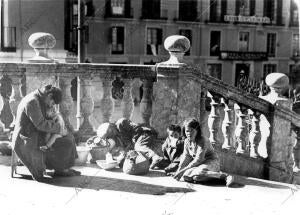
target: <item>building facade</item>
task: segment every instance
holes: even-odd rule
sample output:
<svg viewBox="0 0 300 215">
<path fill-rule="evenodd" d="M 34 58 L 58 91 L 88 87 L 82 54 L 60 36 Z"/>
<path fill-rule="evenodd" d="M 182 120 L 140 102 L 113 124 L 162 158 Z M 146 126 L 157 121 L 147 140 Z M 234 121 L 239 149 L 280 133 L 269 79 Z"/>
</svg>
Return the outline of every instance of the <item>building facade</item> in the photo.
<svg viewBox="0 0 300 215">
<path fill-rule="evenodd" d="M 169 56 L 163 46 L 164 39 L 170 35 L 179 34 L 187 36 L 191 43 L 191 49 L 186 53 L 185 60 L 190 63 L 198 66 L 211 75 L 233 85 L 237 85 L 242 76 L 252 80 L 260 80 L 271 72 L 282 72 L 287 74 L 291 77 L 292 85 L 300 84 L 299 55 L 299 21 L 297 0 L 84 0 L 83 5 L 83 54 L 86 62 L 99 63 L 154 64 L 166 60 Z M 41 0 L 37 1 L 29 0 L 1 0 L 1 40 L 0 61 L 25 61 L 34 55 L 33 50 L 28 46 L 27 39 L 34 32 L 47 32 L 53 34 L 57 40 L 57 44 L 50 55 L 62 62 L 76 62 L 77 48 L 78 0 Z"/>
</svg>

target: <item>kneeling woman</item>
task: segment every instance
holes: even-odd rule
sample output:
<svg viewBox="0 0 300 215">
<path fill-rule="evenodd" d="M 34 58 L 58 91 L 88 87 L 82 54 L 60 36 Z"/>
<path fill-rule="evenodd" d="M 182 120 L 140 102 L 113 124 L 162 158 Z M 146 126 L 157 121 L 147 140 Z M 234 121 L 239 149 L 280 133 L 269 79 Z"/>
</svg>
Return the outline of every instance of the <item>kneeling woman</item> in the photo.
<svg viewBox="0 0 300 215">
<path fill-rule="evenodd" d="M 197 183 L 206 182 L 216 178 L 224 181 L 229 186 L 232 182 L 232 176 L 228 177 L 229 175 L 220 172 L 220 164 L 219 159 L 211 144 L 206 138 L 202 136 L 199 122 L 195 119 L 191 119 L 184 122 L 184 127 L 183 134 L 186 138 L 184 144 L 184 151 L 181 157 L 180 163 L 177 171 L 174 176 L 175 179 L 180 180 L 183 178 L 184 181 Z"/>
</svg>

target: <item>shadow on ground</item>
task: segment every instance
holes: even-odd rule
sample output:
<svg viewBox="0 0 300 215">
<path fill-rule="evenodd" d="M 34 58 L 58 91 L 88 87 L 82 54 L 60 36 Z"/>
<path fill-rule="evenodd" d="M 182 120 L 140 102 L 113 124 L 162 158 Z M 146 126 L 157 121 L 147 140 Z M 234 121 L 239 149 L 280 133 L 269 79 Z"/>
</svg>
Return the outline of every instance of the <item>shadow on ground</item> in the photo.
<svg viewBox="0 0 300 215">
<path fill-rule="evenodd" d="M 66 187 L 70 187 L 74 188 L 76 192 L 80 192 L 84 189 L 92 189 L 97 191 L 104 190 L 126 192 L 138 194 L 159 195 L 163 195 L 167 193 L 183 193 L 194 192 L 195 190 L 188 187 L 169 187 L 151 184 L 141 182 L 132 180 L 121 179 L 105 177 L 97 176 L 75 176 L 73 177 L 60 177 L 50 178 L 44 183 L 55 186 Z M 32 180 L 31 176 L 21 174 L 19 180 Z"/>
</svg>

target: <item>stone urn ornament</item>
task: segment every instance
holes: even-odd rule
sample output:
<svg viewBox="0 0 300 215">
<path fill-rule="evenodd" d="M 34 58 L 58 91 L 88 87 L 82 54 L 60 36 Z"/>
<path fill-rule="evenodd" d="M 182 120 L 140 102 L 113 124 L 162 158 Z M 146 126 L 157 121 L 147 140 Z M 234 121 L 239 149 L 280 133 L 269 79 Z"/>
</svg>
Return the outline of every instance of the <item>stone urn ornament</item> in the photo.
<svg viewBox="0 0 300 215">
<path fill-rule="evenodd" d="M 286 91 L 289 85 L 289 80 L 288 76 L 283 73 L 271 73 L 267 75 L 265 80 L 267 85 L 268 87 L 269 85 L 270 91 L 268 95 L 262 96 L 259 97 L 271 103 L 272 104 L 278 103 L 280 101 L 288 101 L 288 98 L 283 96 L 283 93 L 285 89 Z"/>
<path fill-rule="evenodd" d="M 34 33 L 29 37 L 28 41 L 29 45 L 33 48 L 36 54 L 36 56 L 30 59 L 29 62 L 34 62 L 39 63 L 43 62 L 45 63 L 54 62 L 54 59 L 50 58 L 48 55 L 48 50 L 53 48 L 54 47 L 56 43 L 56 39 L 55 38 L 52 34 L 48 33 L 40 32 L 36 32 L 38 33 Z"/>
<path fill-rule="evenodd" d="M 190 42 L 188 38 L 184 36 L 180 35 L 174 35 L 167 37 L 164 42 L 164 46 L 167 51 L 169 52 L 170 56 L 169 60 L 161 63 L 159 64 L 168 65 L 185 65 L 185 63 L 183 61 L 183 57 L 186 51 L 187 52 L 190 48 Z"/>
</svg>

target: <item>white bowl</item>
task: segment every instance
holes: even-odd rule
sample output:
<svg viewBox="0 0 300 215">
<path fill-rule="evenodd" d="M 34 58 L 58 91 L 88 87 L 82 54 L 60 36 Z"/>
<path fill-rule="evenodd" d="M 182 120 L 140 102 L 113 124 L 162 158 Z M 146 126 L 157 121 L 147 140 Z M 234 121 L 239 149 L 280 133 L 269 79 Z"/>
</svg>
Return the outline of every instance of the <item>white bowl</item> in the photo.
<svg viewBox="0 0 300 215">
<path fill-rule="evenodd" d="M 75 164 L 78 165 L 82 165 L 86 164 L 89 153 L 91 149 L 89 147 L 81 146 L 77 146 L 76 149 L 77 150 L 78 158 L 75 159 Z"/>
<path fill-rule="evenodd" d="M 96 160 L 97 165 L 103 169 L 107 170 L 112 169 L 118 166 L 118 162 L 116 161 L 112 161 L 108 162 L 105 160 Z"/>
</svg>

